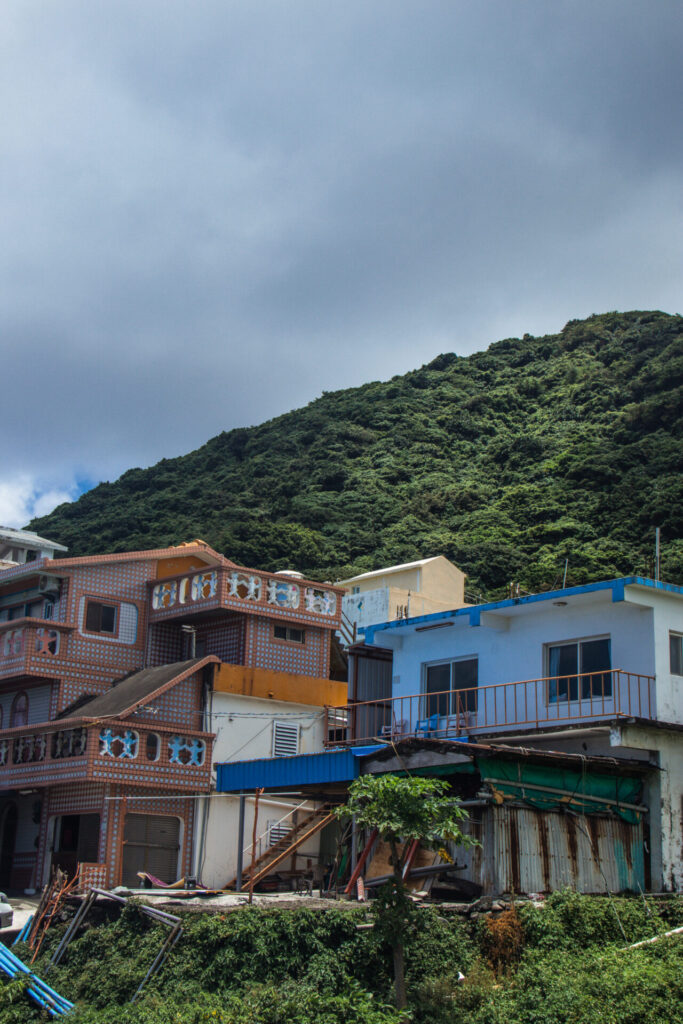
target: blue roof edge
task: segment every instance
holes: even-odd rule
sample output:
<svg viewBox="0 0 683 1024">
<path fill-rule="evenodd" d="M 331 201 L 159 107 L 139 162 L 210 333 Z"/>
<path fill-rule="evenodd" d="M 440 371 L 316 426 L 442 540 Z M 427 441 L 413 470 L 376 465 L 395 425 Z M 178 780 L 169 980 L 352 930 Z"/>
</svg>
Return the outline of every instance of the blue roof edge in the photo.
<svg viewBox="0 0 683 1024">
<path fill-rule="evenodd" d="M 411 625 L 429 624 L 459 618 L 469 617 L 471 626 L 479 625 L 481 612 L 532 604 L 558 598 L 611 589 L 613 602 L 624 600 L 626 586 L 642 586 L 662 592 L 683 596 L 683 587 L 638 576 L 630 576 L 607 581 L 603 581 L 531 595 L 478 605 L 471 606 L 404 619 L 400 619 L 365 627 L 365 643 L 372 645 L 376 633 L 400 628 Z"/>
</svg>

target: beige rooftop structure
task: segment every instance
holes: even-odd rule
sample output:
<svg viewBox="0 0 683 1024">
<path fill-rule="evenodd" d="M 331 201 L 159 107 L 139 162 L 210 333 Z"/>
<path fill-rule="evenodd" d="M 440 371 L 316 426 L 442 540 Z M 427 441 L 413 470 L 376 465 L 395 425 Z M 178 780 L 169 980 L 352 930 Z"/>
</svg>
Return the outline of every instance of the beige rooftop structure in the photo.
<svg viewBox="0 0 683 1024">
<path fill-rule="evenodd" d="M 32 531 L 20 530 L 8 527 L 0 526 L 0 569 L 12 567 L 42 558 L 54 558 L 57 553 L 64 553 L 68 550 L 65 546 L 41 537 Z"/>
<path fill-rule="evenodd" d="M 369 572 L 340 581 L 337 585 L 346 587 L 348 591 L 342 601 L 343 613 L 361 633 L 366 626 L 402 618 L 458 608 L 465 605 L 465 585 L 466 575 L 444 556 L 436 556 Z"/>
</svg>

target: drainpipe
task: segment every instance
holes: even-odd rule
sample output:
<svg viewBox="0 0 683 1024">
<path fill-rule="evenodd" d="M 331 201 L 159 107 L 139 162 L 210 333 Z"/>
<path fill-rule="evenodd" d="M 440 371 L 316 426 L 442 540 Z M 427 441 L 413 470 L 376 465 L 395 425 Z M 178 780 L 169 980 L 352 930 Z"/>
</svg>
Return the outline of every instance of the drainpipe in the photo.
<svg viewBox="0 0 683 1024">
<path fill-rule="evenodd" d="M 242 886 L 243 864 L 244 838 L 245 812 L 246 796 L 240 792 L 239 799 L 238 843 L 237 860 L 236 883 L 236 891 L 240 893 Z"/>
</svg>

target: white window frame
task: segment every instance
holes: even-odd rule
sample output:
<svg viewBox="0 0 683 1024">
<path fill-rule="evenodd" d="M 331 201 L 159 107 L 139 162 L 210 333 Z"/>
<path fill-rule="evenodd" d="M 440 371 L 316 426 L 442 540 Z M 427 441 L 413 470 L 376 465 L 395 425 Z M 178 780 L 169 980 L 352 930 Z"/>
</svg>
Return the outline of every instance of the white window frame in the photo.
<svg viewBox="0 0 683 1024">
<path fill-rule="evenodd" d="M 581 696 L 579 684 L 577 682 L 577 697 L 573 698 L 569 695 L 565 698 L 556 697 L 554 701 L 550 701 L 550 680 L 554 678 L 564 678 L 552 676 L 550 668 L 550 649 L 556 647 L 577 646 L 577 678 L 580 682 L 583 675 L 580 650 L 582 644 L 596 641 L 607 640 L 610 646 L 610 668 L 596 671 L 595 675 L 605 672 L 613 673 L 612 638 L 611 633 L 602 633 L 595 635 L 591 635 L 560 640 L 544 644 L 543 655 L 543 675 L 546 680 L 545 689 L 546 702 L 548 706 L 554 706 L 558 704 L 575 704 L 597 698 L 598 695 L 585 697 Z M 613 698 L 614 687 L 612 683 L 612 692 L 605 695 L 605 699 L 609 700 Z"/>
<path fill-rule="evenodd" d="M 422 663 L 421 680 L 421 695 L 425 700 L 424 707 L 426 708 L 426 699 L 431 695 L 427 693 L 427 679 L 428 669 L 444 665 L 448 665 L 450 669 L 448 691 L 450 695 L 448 701 L 449 706 L 446 715 L 441 717 L 448 717 L 456 714 L 459 709 L 453 707 L 453 695 L 455 691 L 453 686 L 454 678 L 453 666 L 458 663 L 473 661 L 477 662 L 477 687 L 466 688 L 468 693 L 474 690 L 478 691 L 480 687 L 479 682 L 479 666 L 480 658 L 478 652 L 464 655 L 444 658 Z M 472 713 L 476 714 L 477 709 L 473 708 Z M 478 694 L 477 696 L 477 707 L 478 707 Z M 424 717 L 428 717 L 425 712 Z"/>
<path fill-rule="evenodd" d="M 683 676 L 683 633 L 675 630 L 669 630 L 669 671 L 671 675 Z M 679 658 L 679 670 L 675 670 L 673 666 L 672 649 L 672 640 L 678 640 L 680 649 Z"/>
</svg>

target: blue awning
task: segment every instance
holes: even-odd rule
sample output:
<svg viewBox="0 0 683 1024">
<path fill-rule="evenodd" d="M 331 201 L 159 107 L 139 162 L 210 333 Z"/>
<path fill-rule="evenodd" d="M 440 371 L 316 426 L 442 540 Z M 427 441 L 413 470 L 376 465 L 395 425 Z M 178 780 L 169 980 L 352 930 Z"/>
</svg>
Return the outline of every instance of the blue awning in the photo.
<svg viewBox="0 0 683 1024">
<path fill-rule="evenodd" d="M 253 790 L 257 788 L 263 788 L 269 791 L 338 782 L 352 781 L 360 775 L 360 758 L 384 748 L 384 744 L 331 750 L 319 753 L 260 759 L 217 764 L 217 791 L 227 793 Z"/>
</svg>

